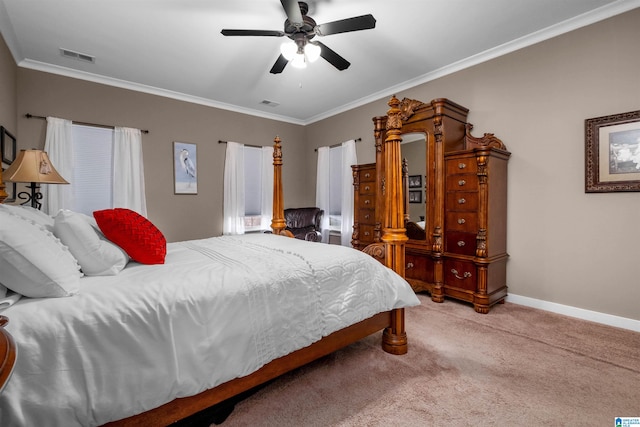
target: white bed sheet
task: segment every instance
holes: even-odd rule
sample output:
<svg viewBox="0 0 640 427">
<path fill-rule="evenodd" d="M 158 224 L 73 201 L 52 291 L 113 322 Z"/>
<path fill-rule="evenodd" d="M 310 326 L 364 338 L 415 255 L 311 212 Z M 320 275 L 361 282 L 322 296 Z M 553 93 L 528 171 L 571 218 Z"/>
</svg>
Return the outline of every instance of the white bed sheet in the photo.
<svg viewBox="0 0 640 427">
<path fill-rule="evenodd" d="M 353 249 L 262 234 L 241 236 L 228 236 L 169 244 L 165 265 L 146 266 L 132 263 L 117 276 L 83 277 L 79 294 L 66 298 L 36 299 L 23 298 L 2 313 L 11 320 L 6 328 L 16 340 L 19 355 L 13 376 L 0 396 L 0 426 L 94 426 L 146 411 L 179 397 L 193 395 L 231 379 L 249 374 L 274 359 L 306 346 L 333 332 L 383 311 L 420 304 L 406 281 L 367 255 Z"/>
</svg>

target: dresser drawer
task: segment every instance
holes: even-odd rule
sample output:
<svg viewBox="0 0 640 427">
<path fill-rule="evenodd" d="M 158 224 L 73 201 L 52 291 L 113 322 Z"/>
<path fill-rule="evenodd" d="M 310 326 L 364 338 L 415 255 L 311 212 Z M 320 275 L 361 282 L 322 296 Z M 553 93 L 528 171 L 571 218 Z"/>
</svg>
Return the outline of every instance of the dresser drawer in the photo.
<svg viewBox="0 0 640 427">
<path fill-rule="evenodd" d="M 357 221 L 359 224 L 370 225 L 374 225 L 375 223 L 375 209 L 371 208 L 371 209 L 364 208 L 357 210 Z"/>
<path fill-rule="evenodd" d="M 375 196 L 373 195 L 362 195 L 359 199 L 359 204 L 360 205 L 355 208 L 364 209 L 375 209 Z"/>
<path fill-rule="evenodd" d="M 408 279 L 414 279 L 429 283 L 434 283 L 434 269 L 433 260 L 429 257 L 425 255 L 416 255 L 409 253 L 405 253 L 405 277 Z"/>
<path fill-rule="evenodd" d="M 454 192 L 447 192 L 446 197 L 446 211 L 454 210 L 457 211 L 477 211 L 478 207 L 478 192 L 456 191 Z"/>
<path fill-rule="evenodd" d="M 444 259 L 444 276 L 445 286 L 449 286 L 475 292 L 477 288 L 476 273 L 476 268 L 474 263 L 469 261 L 456 260 L 452 259 Z"/>
<path fill-rule="evenodd" d="M 463 255 L 475 256 L 476 250 L 476 240 L 477 234 L 475 233 L 449 231 L 445 233 L 445 252 Z"/>
<path fill-rule="evenodd" d="M 372 242 L 374 238 L 374 231 L 375 225 L 359 224 L 359 240 L 368 242 Z"/>
<path fill-rule="evenodd" d="M 447 176 L 454 174 L 477 174 L 477 163 L 475 157 L 469 157 L 465 158 L 451 159 L 446 161 L 446 170 Z"/>
<path fill-rule="evenodd" d="M 476 233 L 478 228 L 478 216 L 477 212 L 453 211 L 448 211 L 446 214 L 445 231 L 456 231 L 471 232 Z"/>
<path fill-rule="evenodd" d="M 359 187 L 358 191 L 360 195 L 368 195 L 375 196 L 375 182 L 361 182 L 359 186 Z"/>
<path fill-rule="evenodd" d="M 447 191 L 477 191 L 478 187 L 478 178 L 477 174 L 457 174 L 451 175 L 446 177 L 446 187 Z"/>
<path fill-rule="evenodd" d="M 374 182 L 375 180 L 375 169 L 371 170 L 364 170 L 359 172 L 359 178 L 361 183 L 368 182 Z"/>
</svg>

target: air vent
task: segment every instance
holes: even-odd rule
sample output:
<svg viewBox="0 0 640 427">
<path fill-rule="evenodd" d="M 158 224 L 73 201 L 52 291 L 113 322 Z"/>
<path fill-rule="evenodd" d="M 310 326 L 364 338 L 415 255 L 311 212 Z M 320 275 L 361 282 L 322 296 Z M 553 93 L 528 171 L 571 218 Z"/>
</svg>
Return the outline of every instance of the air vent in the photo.
<svg viewBox="0 0 640 427">
<path fill-rule="evenodd" d="M 69 58 L 75 59 L 80 61 L 92 63 L 95 63 L 95 57 L 85 54 L 74 51 L 68 49 L 60 48 L 60 53 L 61 51 L 62 56 Z"/>
<path fill-rule="evenodd" d="M 268 100 L 263 100 L 259 103 L 265 105 L 272 107 L 275 107 L 281 105 L 277 102 L 276 102 Z"/>
</svg>

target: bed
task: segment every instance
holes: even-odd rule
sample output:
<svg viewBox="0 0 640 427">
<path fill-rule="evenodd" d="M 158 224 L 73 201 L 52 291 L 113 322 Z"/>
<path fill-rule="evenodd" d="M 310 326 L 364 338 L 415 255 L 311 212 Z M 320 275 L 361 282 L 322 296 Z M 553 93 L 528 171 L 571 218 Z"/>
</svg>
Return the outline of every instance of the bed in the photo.
<svg viewBox="0 0 640 427">
<path fill-rule="evenodd" d="M 398 355 L 408 352 L 403 309 L 420 303 L 404 278 L 402 213 L 388 215 L 383 242 L 365 251 L 286 238 L 281 174 L 282 158 L 280 139 L 274 139 L 274 211 L 271 234 L 228 236 L 166 244 L 163 262 L 129 262 L 114 275 L 84 275 L 66 298 L 23 297 L 2 312 L 0 323 L 0 425 L 140 425 L 168 425 L 231 398 L 382 329 L 382 350 Z M 3 219 L 23 228 L 26 218 L 17 219 L 6 205 L 0 211 Z M 95 227 L 89 219 L 67 212 L 68 219 Z M 15 273 L 4 263 L 2 275 L 7 279 Z M 392 146 L 399 145 L 392 130 L 388 139 Z M 398 165 L 390 163 L 387 170 L 392 172 Z"/>
</svg>

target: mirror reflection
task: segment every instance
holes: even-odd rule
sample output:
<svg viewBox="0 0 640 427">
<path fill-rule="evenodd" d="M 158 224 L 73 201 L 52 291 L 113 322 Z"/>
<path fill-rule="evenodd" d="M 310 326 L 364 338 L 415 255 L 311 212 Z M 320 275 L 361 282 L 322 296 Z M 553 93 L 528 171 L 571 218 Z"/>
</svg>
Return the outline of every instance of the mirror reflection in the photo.
<svg viewBox="0 0 640 427">
<path fill-rule="evenodd" d="M 403 159 L 406 159 L 408 170 L 408 181 L 405 187 L 406 194 L 405 195 L 406 200 L 405 207 L 407 215 L 405 217 L 413 224 L 409 224 L 407 232 L 409 238 L 424 240 L 424 234 L 425 223 L 426 201 L 426 194 L 425 189 L 427 185 L 426 178 L 427 157 L 426 136 L 424 133 L 410 133 L 402 135 L 401 154 Z M 410 234 L 409 229 L 413 230 Z M 418 226 L 416 229 L 414 224 Z"/>
</svg>

